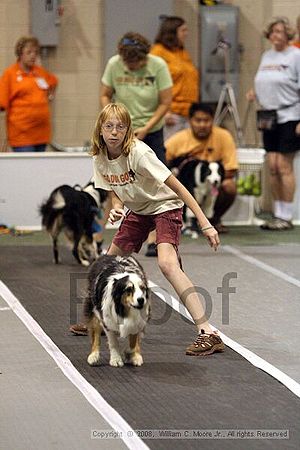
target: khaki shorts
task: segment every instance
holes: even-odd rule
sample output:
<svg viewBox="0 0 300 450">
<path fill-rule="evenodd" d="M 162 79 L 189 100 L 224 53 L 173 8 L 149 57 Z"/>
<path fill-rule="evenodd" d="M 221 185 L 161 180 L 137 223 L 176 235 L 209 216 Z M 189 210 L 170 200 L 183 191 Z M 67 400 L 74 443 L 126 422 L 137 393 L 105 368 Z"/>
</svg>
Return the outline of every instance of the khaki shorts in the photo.
<svg viewBox="0 0 300 450">
<path fill-rule="evenodd" d="M 156 230 L 156 244 L 165 243 L 169 243 L 178 248 L 180 240 L 182 224 L 182 208 L 179 208 L 161 213 L 156 215 L 141 215 L 130 211 L 123 220 L 116 234 L 113 239 L 113 243 L 126 253 L 138 253 L 146 240 L 150 231 Z"/>
</svg>

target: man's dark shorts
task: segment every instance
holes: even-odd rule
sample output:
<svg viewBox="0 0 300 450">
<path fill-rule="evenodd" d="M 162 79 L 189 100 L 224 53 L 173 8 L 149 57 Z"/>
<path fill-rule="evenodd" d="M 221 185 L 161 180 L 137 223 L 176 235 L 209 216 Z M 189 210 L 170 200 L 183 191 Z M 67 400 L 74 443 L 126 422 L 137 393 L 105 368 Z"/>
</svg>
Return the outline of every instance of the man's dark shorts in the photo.
<svg viewBox="0 0 300 450">
<path fill-rule="evenodd" d="M 179 208 L 161 213 L 156 215 L 142 215 L 129 211 L 126 215 L 121 224 L 118 231 L 113 239 L 114 244 L 126 253 L 137 253 L 141 250 L 142 245 L 147 239 L 150 231 L 156 230 L 156 244 L 169 243 L 178 248 L 180 239 L 182 224 L 182 208 Z"/>
</svg>

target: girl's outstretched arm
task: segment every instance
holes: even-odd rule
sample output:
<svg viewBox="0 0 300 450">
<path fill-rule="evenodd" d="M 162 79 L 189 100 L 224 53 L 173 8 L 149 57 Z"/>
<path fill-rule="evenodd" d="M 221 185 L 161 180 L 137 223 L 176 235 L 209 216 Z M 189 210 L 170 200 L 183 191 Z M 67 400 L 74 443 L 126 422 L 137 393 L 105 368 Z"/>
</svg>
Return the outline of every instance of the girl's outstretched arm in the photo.
<svg viewBox="0 0 300 450">
<path fill-rule="evenodd" d="M 216 251 L 220 243 L 218 233 L 206 217 L 199 205 L 195 199 L 190 193 L 174 175 L 170 175 L 164 183 L 177 194 L 180 199 L 184 202 L 187 207 L 191 209 L 198 221 L 202 232 L 209 242 L 209 245 Z"/>
</svg>

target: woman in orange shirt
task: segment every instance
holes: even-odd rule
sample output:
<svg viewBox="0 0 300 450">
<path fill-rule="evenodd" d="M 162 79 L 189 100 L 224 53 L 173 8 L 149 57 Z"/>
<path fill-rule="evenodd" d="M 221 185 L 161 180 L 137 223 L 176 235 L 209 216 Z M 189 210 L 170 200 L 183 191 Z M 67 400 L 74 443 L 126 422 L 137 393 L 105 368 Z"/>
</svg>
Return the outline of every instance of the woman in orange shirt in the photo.
<svg viewBox="0 0 300 450">
<path fill-rule="evenodd" d="M 187 50 L 185 50 L 184 46 L 188 31 L 186 23 L 182 18 L 174 16 L 169 16 L 163 20 L 151 51 L 152 54 L 159 56 L 165 60 L 168 65 L 173 81 L 171 110 L 165 116 L 164 140 L 165 140 L 175 133 L 189 126 L 188 117 L 188 112 L 191 104 L 199 101 L 199 77 L 197 68 L 195 67 Z"/>
<path fill-rule="evenodd" d="M 33 37 L 22 37 L 17 42 L 15 48 L 15 53 L 17 57 L 17 62 L 6 69 L 0 79 L 0 109 L 6 110 L 6 118 L 8 141 L 11 148 L 16 152 L 29 151 L 45 151 L 46 146 L 50 139 L 51 134 L 49 102 L 54 99 L 54 93 L 57 83 L 57 78 L 40 66 L 36 65 L 36 60 L 39 54 L 39 43 L 37 39 Z"/>
</svg>

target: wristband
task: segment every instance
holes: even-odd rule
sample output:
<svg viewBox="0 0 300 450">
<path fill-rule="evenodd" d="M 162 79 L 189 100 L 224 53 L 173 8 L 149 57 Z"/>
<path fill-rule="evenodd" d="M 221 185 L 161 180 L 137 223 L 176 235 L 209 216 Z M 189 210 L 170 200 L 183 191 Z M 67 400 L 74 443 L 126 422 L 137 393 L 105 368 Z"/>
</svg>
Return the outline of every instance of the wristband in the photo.
<svg viewBox="0 0 300 450">
<path fill-rule="evenodd" d="M 210 226 L 208 226 L 201 228 L 201 232 L 206 231 L 206 230 L 214 228 L 211 224 Z"/>
</svg>

